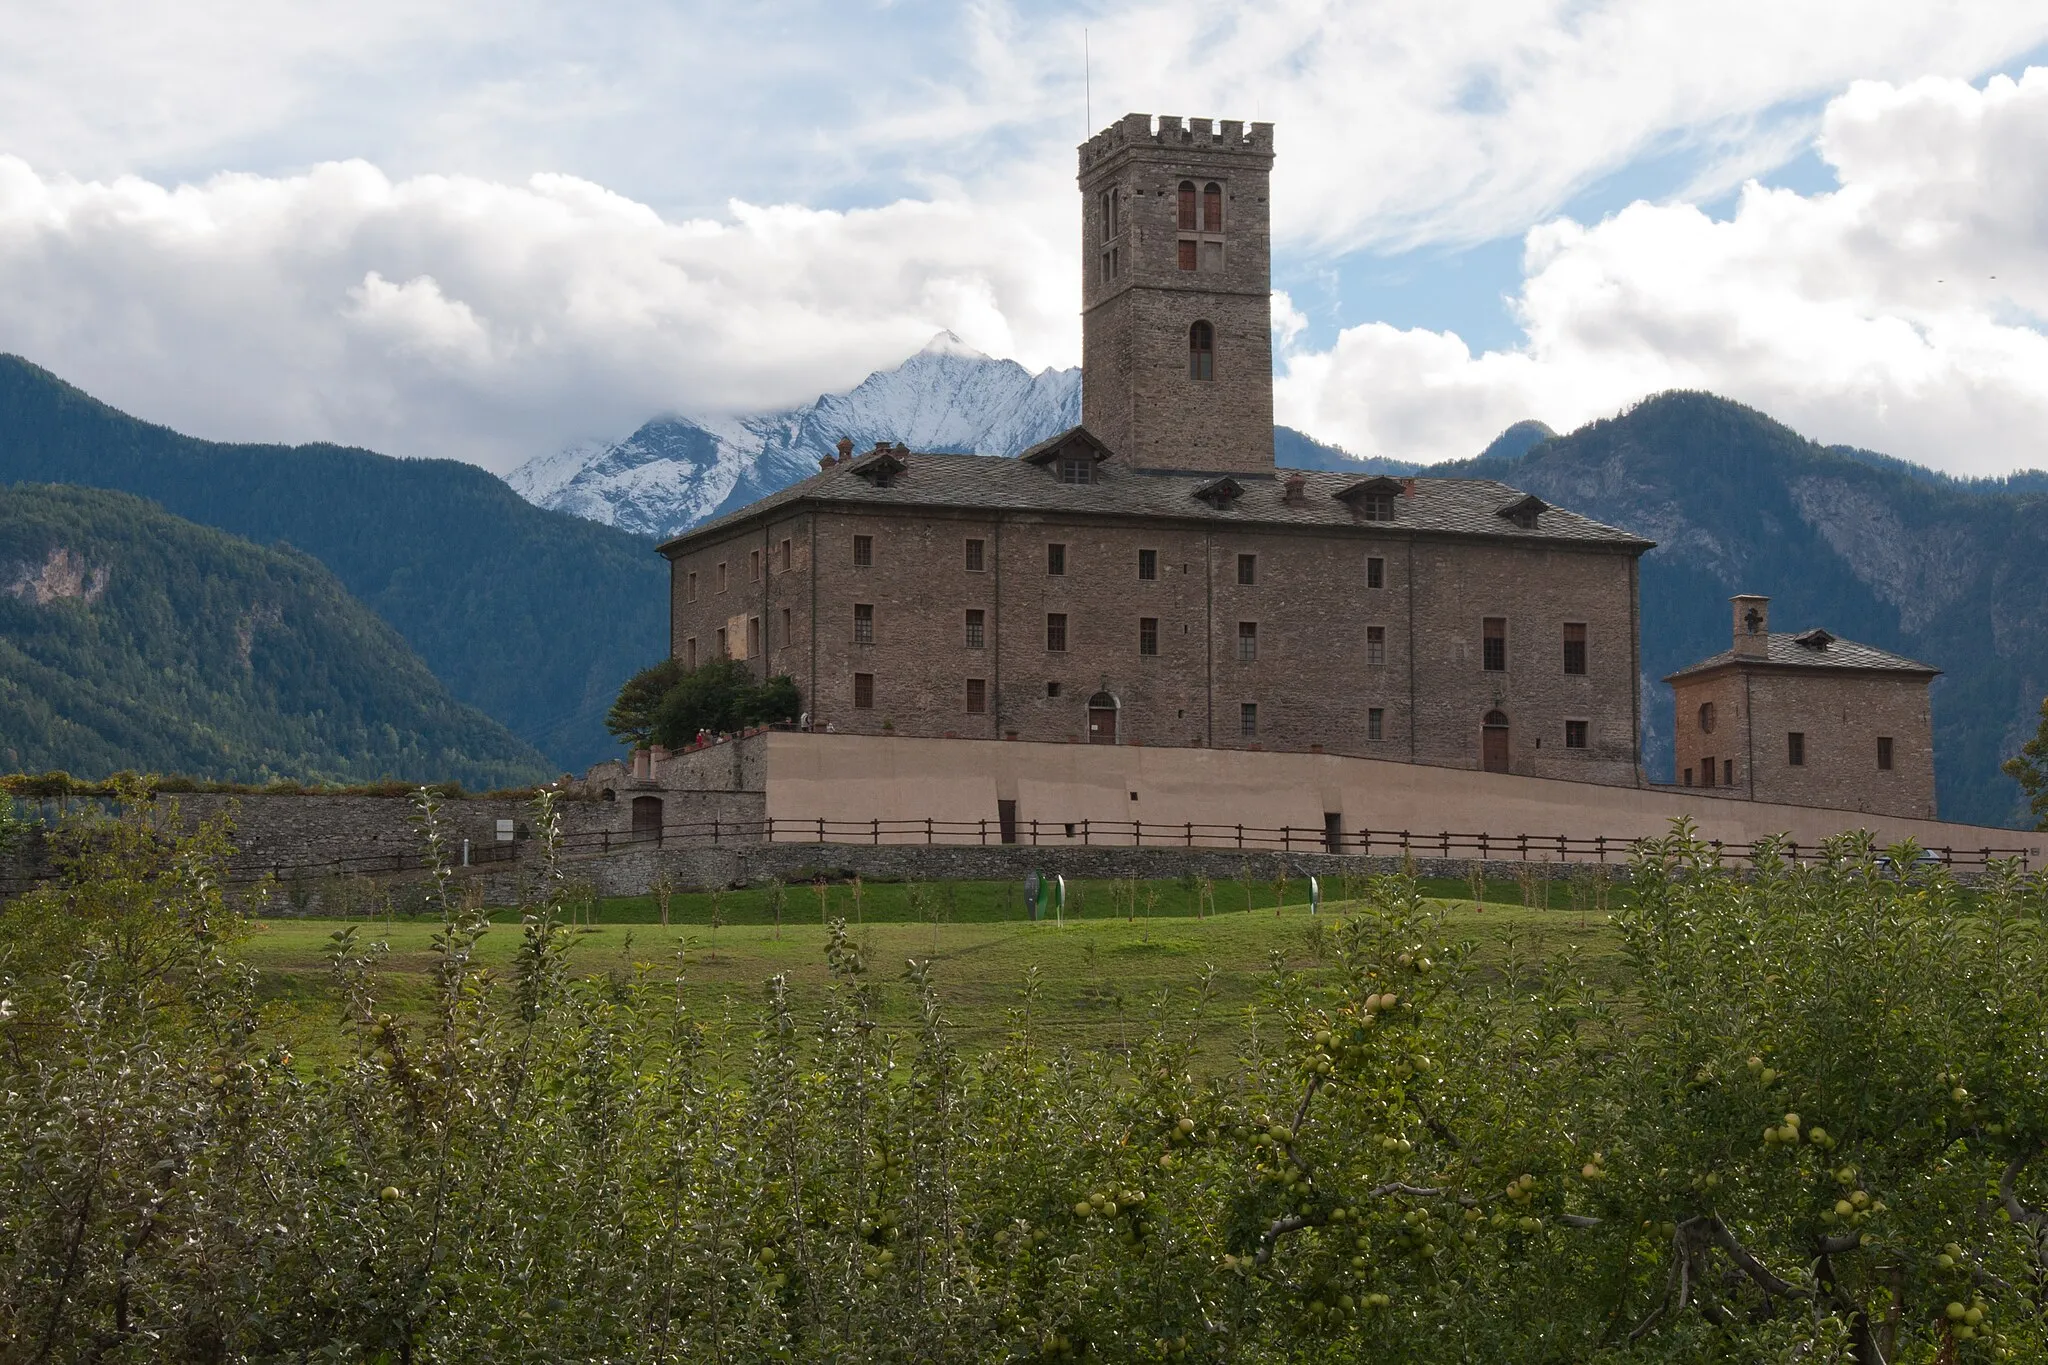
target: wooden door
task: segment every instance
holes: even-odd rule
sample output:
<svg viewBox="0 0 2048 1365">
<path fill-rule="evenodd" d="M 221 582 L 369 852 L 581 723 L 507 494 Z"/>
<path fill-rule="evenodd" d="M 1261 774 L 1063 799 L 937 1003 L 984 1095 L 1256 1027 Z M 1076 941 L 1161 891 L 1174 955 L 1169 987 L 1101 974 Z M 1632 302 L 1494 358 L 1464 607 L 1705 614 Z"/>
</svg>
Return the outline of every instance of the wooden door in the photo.
<svg viewBox="0 0 2048 1365">
<path fill-rule="evenodd" d="M 1506 717 L 1501 713 L 1497 711 L 1488 713 L 1482 730 L 1482 766 L 1485 771 L 1505 773 L 1510 770 L 1509 755 L 1509 728 Z"/>
<path fill-rule="evenodd" d="M 1117 741 L 1117 709 L 1113 707 L 1101 707 L 1091 706 L 1088 711 L 1089 729 L 1089 743 L 1094 744 L 1107 744 L 1114 745 Z"/>
<path fill-rule="evenodd" d="M 650 796 L 633 797 L 631 808 L 631 820 L 632 838 L 636 841 L 661 842 L 663 831 L 663 802 L 661 798 Z"/>
</svg>

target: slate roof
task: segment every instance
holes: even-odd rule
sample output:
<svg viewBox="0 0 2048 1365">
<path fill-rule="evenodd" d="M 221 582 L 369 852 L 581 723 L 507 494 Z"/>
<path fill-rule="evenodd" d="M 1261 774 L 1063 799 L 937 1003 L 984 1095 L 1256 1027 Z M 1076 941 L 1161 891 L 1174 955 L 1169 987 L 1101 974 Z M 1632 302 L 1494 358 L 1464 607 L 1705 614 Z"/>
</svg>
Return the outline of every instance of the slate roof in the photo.
<svg viewBox="0 0 2048 1365">
<path fill-rule="evenodd" d="M 906 467 L 880 488 L 854 473 L 860 461 L 839 464 L 663 543 L 664 554 L 795 504 L 1010 511 L 1057 516 L 1157 517 L 1189 524 L 1362 527 L 1384 532 L 1479 536 L 1516 541 L 1548 541 L 1642 553 L 1655 543 L 1562 509 L 1544 510 L 1533 528 L 1519 528 L 1499 513 L 1525 497 L 1522 491 L 1493 480 L 1417 477 L 1412 495 L 1396 497 L 1393 521 L 1367 521 L 1334 495 L 1357 484 L 1356 475 L 1330 471 L 1275 471 L 1280 477 L 1237 476 L 1243 494 L 1214 506 L 1195 497 L 1195 490 L 1216 481 L 1215 473 L 1133 471 L 1112 458 L 1095 465 L 1095 484 L 1063 485 L 1047 469 L 1021 460 L 972 455 L 897 452 Z M 1300 473 L 1306 494 L 1298 505 L 1285 502 L 1282 476 Z"/>
<path fill-rule="evenodd" d="M 1828 635 L 1824 648 L 1812 648 L 1800 642 L 1800 634 L 1771 633 L 1767 641 L 1768 655 L 1763 658 L 1738 655 L 1732 648 L 1669 674 L 1663 681 L 1670 682 L 1740 664 L 1759 667 L 1832 671 L 1875 671 L 1934 677 L 1942 670 L 1871 646 L 1832 636 L 1823 631 L 1800 633 Z"/>
</svg>

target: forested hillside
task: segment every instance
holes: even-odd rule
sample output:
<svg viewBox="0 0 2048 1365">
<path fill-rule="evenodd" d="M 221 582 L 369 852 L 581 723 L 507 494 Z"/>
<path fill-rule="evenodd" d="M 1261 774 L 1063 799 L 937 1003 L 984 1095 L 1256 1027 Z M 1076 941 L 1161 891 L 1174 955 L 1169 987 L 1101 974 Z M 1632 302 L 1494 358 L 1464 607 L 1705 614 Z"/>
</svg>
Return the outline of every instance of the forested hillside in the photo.
<svg viewBox="0 0 2048 1365">
<path fill-rule="evenodd" d="M 1997 766 L 2035 726 L 2048 678 L 2048 495 L 2025 490 L 2027 479 L 1976 484 L 1933 477 L 1916 466 L 1817 445 L 1753 409 L 1708 394 L 1677 392 L 1650 398 L 1624 414 L 1541 443 L 1521 456 L 1466 464 L 1576 510 L 1659 541 L 1642 568 L 1642 630 L 1650 703 L 1646 708 L 1646 760 L 1654 776 L 1670 777 L 1670 693 L 1657 681 L 1676 668 L 1729 646 L 1728 595 L 1746 591 L 1771 595 L 1773 629 L 1796 630 L 1815 625 L 1943 668 L 1933 687 L 1939 801 L 1945 817 L 1991 824 L 2019 820 L 2019 789 Z"/>
<path fill-rule="evenodd" d="M 666 568 L 646 539 L 530 505 L 489 472 L 451 460 L 400 460 L 353 448 L 230 444 L 198 440 L 127 416 L 18 357 L 0 356 L 0 483 L 47 482 L 116 489 L 151 498 L 179 516 L 264 544 L 285 541 L 321 561 L 356 596 L 397 630 L 456 698 L 480 708 L 546 755 L 557 770 L 581 767 L 618 749 L 603 729 L 602 716 L 625 678 L 666 649 Z"/>
<path fill-rule="evenodd" d="M 477 709 L 458 703 L 392 629 L 354 599 L 321 564 L 296 550 L 267 549 L 174 517 L 138 498 L 97 489 L 24 485 L 0 490 L 0 761 L 13 770 L 63 769 L 93 778 L 123 768 L 258 782 L 280 777 L 314 780 L 453 779 L 477 789 L 530 783 L 550 773 L 544 757 Z"/>
</svg>

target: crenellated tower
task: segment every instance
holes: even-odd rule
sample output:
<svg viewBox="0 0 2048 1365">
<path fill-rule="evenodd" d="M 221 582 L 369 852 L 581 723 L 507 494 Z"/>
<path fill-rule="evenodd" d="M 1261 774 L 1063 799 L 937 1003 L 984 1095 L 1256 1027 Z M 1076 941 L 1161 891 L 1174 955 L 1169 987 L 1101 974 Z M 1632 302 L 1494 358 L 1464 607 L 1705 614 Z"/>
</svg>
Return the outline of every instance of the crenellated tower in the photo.
<svg viewBox="0 0 2048 1365">
<path fill-rule="evenodd" d="M 1274 155 L 1271 124 L 1160 117 L 1132 113 L 1090 139 L 1079 148 L 1079 182 L 1083 197 L 1083 422 L 1128 467 L 1270 476 L 1274 470 L 1268 184 Z"/>
</svg>

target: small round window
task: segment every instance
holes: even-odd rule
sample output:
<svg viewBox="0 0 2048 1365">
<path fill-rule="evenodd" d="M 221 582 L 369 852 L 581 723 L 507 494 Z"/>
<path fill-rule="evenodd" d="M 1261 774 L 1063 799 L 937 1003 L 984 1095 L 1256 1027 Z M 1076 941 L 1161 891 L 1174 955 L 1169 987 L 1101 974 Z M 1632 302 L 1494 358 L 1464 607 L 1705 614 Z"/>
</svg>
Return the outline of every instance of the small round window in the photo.
<svg viewBox="0 0 2048 1365">
<path fill-rule="evenodd" d="M 1715 729 L 1716 721 L 1715 703 L 1705 702 L 1698 707 L 1698 721 L 1700 730 L 1704 733 L 1711 733 Z"/>
</svg>

